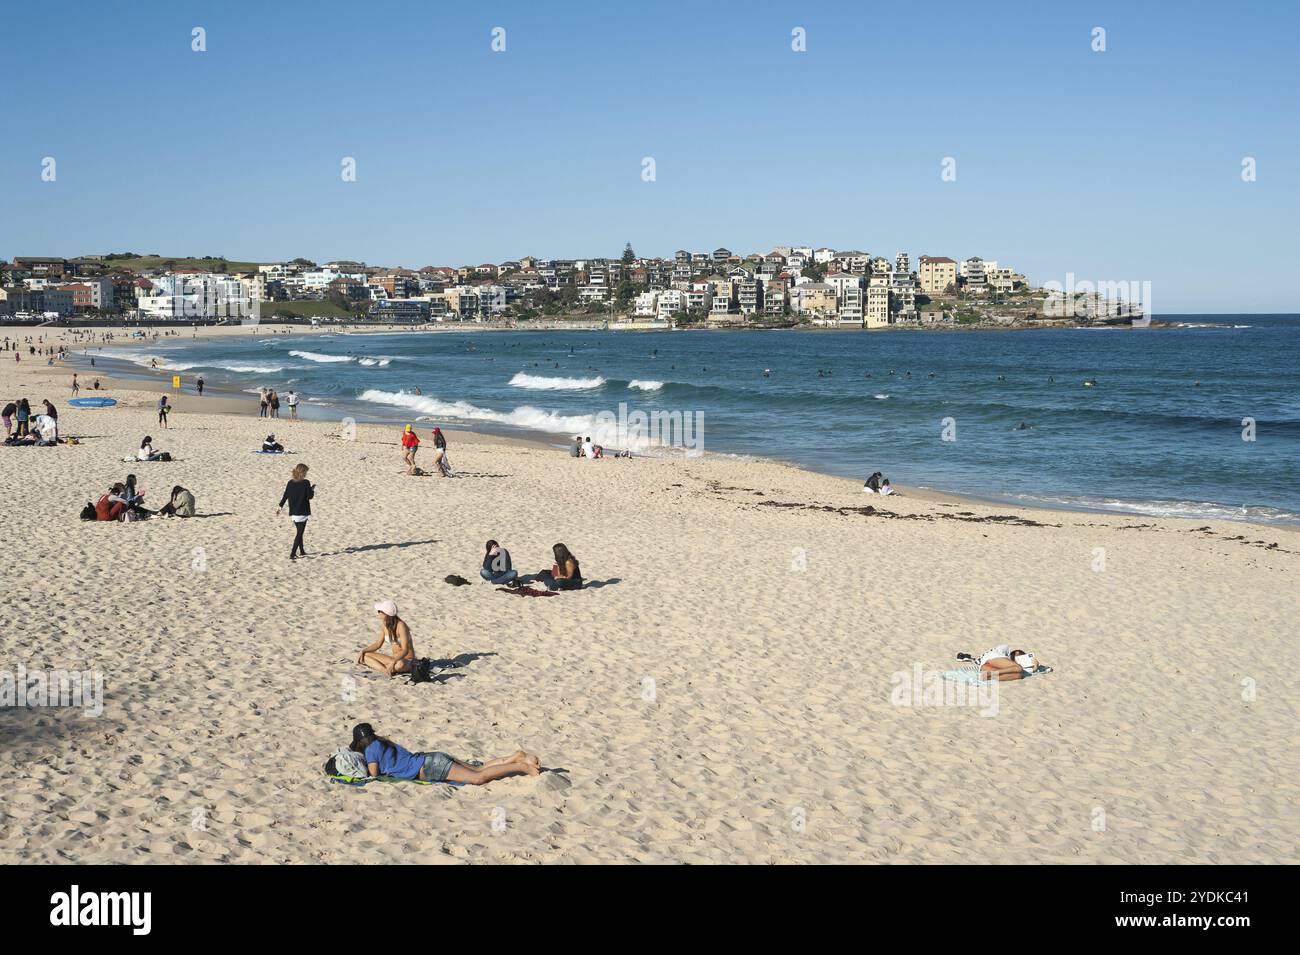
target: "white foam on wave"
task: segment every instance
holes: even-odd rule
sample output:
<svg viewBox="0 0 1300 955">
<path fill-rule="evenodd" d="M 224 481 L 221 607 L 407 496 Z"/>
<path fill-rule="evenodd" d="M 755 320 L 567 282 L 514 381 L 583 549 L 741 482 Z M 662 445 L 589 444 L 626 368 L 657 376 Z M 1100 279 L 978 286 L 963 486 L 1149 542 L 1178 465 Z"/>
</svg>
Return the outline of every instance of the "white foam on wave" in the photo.
<svg viewBox="0 0 1300 955">
<path fill-rule="evenodd" d="M 1300 515 L 1272 507 L 1233 505 L 1211 502 L 1152 500 L 1143 501 L 1106 498 L 1018 494 L 1004 496 L 1040 506 L 1054 506 L 1160 518 L 1175 518 L 1201 520 L 1222 520 L 1290 524 L 1300 524 Z"/>
<path fill-rule="evenodd" d="M 307 351 L 292 350 L 288 353 L 292 356 L 320 363 L 349 363 L 355 361 L 355 358 L 351 356 L 340 356 L 328 355 Z"/>
<path fill-rule="evenodd" d="M 172 361 L 161 355 L 123 351 L 119 350 L 112 353 L 109 357 L 124 359 L 141 366 L 171 371 L 185 371 L 198 368 L 230 371 L 237 373 L 274 373 L 283 371 L 285 366 L 279 365 L 237 363 L 214 361 L 196 361 L 182 362 Z"/>
<path fill-rule="evenodd" d="M 392 359 L 386 358 L 359 358 L 358 363 L 363 366 L 371 366 L 386 367 L 390 364 Z"/>
<path fill-rule="evenodd" d="M 663 388 L 664 382 L 660 381 L 646 380 L 633 380 L 628 383 L 628 388 L 631 389 L 646 391 L 657 391 Z"/>
<path fill-rule="evenodd" d="M 464 401 L 446 401 L 433 397 L 404 392 L 390 392 L 368 388 L 357 397 L 361 401 L 403 408 L 416 412 L 430 420 L 445 419 L 490 422 L 521 429 L 567 436 L 590 436 L 595 443 L 613 447 L 618 446 L 620 438 L 616 425 L 601 423 L 595 414 L 567 415 L 527 405 L 517 407 L 510 411 L 500 411 L 479 407 Z M 634 446 L 631 450 L 644 450 L 644 442 L 640 447 Z"/>
<path fill-rule="evenodd" d="M 607 383 L 604 377 L 581 378 L 549 377 L 528 374 L 520 371 L 514 375 L 508 384 L 513 387 L 531 390 L 588 390 L 600 387 Z"/>
<path fill-rule="evenodd" d="M 889 399 L 890 395 L 886 393 L 881 393 L 873 395 L 874 399 L 883 400 Z"/>
</svg>

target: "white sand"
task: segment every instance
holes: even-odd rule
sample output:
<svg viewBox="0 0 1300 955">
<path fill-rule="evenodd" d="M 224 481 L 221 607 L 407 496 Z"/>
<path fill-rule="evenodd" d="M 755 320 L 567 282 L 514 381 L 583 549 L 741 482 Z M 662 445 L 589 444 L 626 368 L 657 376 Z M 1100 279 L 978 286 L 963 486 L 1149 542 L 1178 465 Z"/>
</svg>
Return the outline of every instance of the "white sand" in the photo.
<svg viewBox="0 0 1300 955">
<path fill-rule="evenodd" d="M 124 404 L 107 412 L 67 409 L 69 369 L 46 369 L 0 352 L 0 393 L 56 400 L 64 430 L 87 440 L 55 449 L 0 449 L 1 544 L 10 571 L 0 602 L 0 667 L 98 669 L 107 684 L 103 716 L 66 709 L 0 710 L 0 862 L 153 862 L 478 861 L 1255 863 L 1295 861 L 1300 830 L 1294 644 L 1300 535 L 1285 529 L 1051 512 L 862 494 L 858 484 L 769 463 L 723 459 L 574 461 L 561 452 L 449 433 L 456 479 L 403 477 L 396 429 L 363 427 L 354 442 L 329 437 L 336 425 L 199 414 L 182 398 L 167 433 L 155 428 L 151 393 L 112 390 Z M 360 720 L 409 747 L 480 759 L 529 748 L 554 772 L 472 788 L 329 784 L 320 764 Z M 993 717 L 971 706 L 895 706 L 891 674 L 953 667 L 953 654 L 1006 642 L 1034 649 L 1056 672 L 1001 688 Z M 422 656 L 474 655 L 446 683 L 414 686 L 363 675 L 352 659 L 375 630 L 372 602 L 395 597 Z M 566 541 L 598 587 L 541 600 L 505 595 L 477 579 L 483 540 L 498 538 L 526 573 L 550 565 L 550 544 Z M 174 483 L 195 491 L 201 518 L 128 524 L 80 523 L 77 511 L 132 470 L 155 507 Z M 286 560 L 293 528 L 274 510 L 291 465 L 305 460 L 318 489 L 303 563 Z M 180 459 L 171 464 L 123 465 L 145 432 Z M 301 454 L 284 460 L 250 454 L 268 429 Z M 871 504 L 895 517 L 767 506 L 771 501 L 842 508 Z M 1007 513 L 1054 526 L 1006 525 L 957 519 Z M 468 588 L 443 583 L 449 572 L 473 580 Z"/>
</svg>

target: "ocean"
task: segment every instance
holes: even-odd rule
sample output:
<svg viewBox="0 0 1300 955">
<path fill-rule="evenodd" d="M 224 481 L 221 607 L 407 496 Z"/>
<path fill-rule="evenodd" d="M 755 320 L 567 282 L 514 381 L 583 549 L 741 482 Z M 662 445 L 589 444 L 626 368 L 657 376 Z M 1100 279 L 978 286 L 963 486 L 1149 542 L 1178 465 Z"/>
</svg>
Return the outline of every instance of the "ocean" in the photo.
<svg viewBox="0 0 1300 955">
<path fill-rule="evenodd" d="M 544 435 L 559 445 L 589 434 L 617 448 L 621 435 L 600 425 L 621 412 L 681 412 L 684 421 L 698 422 L 704 452 L 771 457 L 823 472 L 863 479 L 879 470 L 894 483 L 949 491 L 993 501 L 1161 516 L 1300 524 L 1300 316 L 1161 316 L 1193 324 L 1188 328 L 907 331 L 550 332 L 532 331 L 290 335 L 251 334 L 214 340 L 163 339 L 95 352 L 104 371 L 142 374 L 151 365 L 183 375 L 188 387 L 199 373 L 213 389 L 242 393 L 264 385 L 300 393 L 306 415 L 320 419 L 407 422 L 493 432 Z M 646 440 L 625 440 L 646 454 L 684 453 Z"/>
</svg>

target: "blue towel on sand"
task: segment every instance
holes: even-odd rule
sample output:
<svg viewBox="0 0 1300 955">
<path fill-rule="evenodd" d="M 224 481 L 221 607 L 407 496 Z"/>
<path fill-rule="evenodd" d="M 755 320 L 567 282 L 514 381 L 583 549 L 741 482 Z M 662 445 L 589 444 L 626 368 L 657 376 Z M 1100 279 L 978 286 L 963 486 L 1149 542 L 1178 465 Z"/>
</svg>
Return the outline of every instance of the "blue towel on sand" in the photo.
<svg viewBox="0 0 1300 955">
<path fill-rule="evenodd" d="M 942 675 L 945 680 L 973 685 L 987 685 L 996 681 L 984 680 L 980 679 L 980 670 L 971 668 L 944 671 Z M 1052 672 L 1052 668 L 1040 664 L 1036 670 L 1026 675 L 1023 679 Z"/>
</svg>

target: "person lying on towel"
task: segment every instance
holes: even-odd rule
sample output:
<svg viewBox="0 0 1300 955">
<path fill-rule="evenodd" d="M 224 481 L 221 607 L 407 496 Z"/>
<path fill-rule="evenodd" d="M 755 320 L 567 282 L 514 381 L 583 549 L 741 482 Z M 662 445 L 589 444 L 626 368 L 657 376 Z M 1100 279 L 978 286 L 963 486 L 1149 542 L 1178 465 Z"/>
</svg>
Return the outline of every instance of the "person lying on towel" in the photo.
<svg viewBox="0 0 1300 955">
<path fill-rule="evenodd" d="M 354 727 L 350 750 L 361 755 L 365 761 L 367 774 L 370 778 L 385 776 L 401 779 L 416 779 L 427 782 L 450 782 L 480 785 L 509 776 L 520 775 L 539 775 L 541 762 L 536 755 L 520 750 L 508 756 L 489 759 L 480 766 L 472 766 L 443 752 L 412 752 L 390 740 L 376 735 L 371 724 L 361 723 Z M 331 767 L 327 762 L 326 771 Z"/>
</svg>

